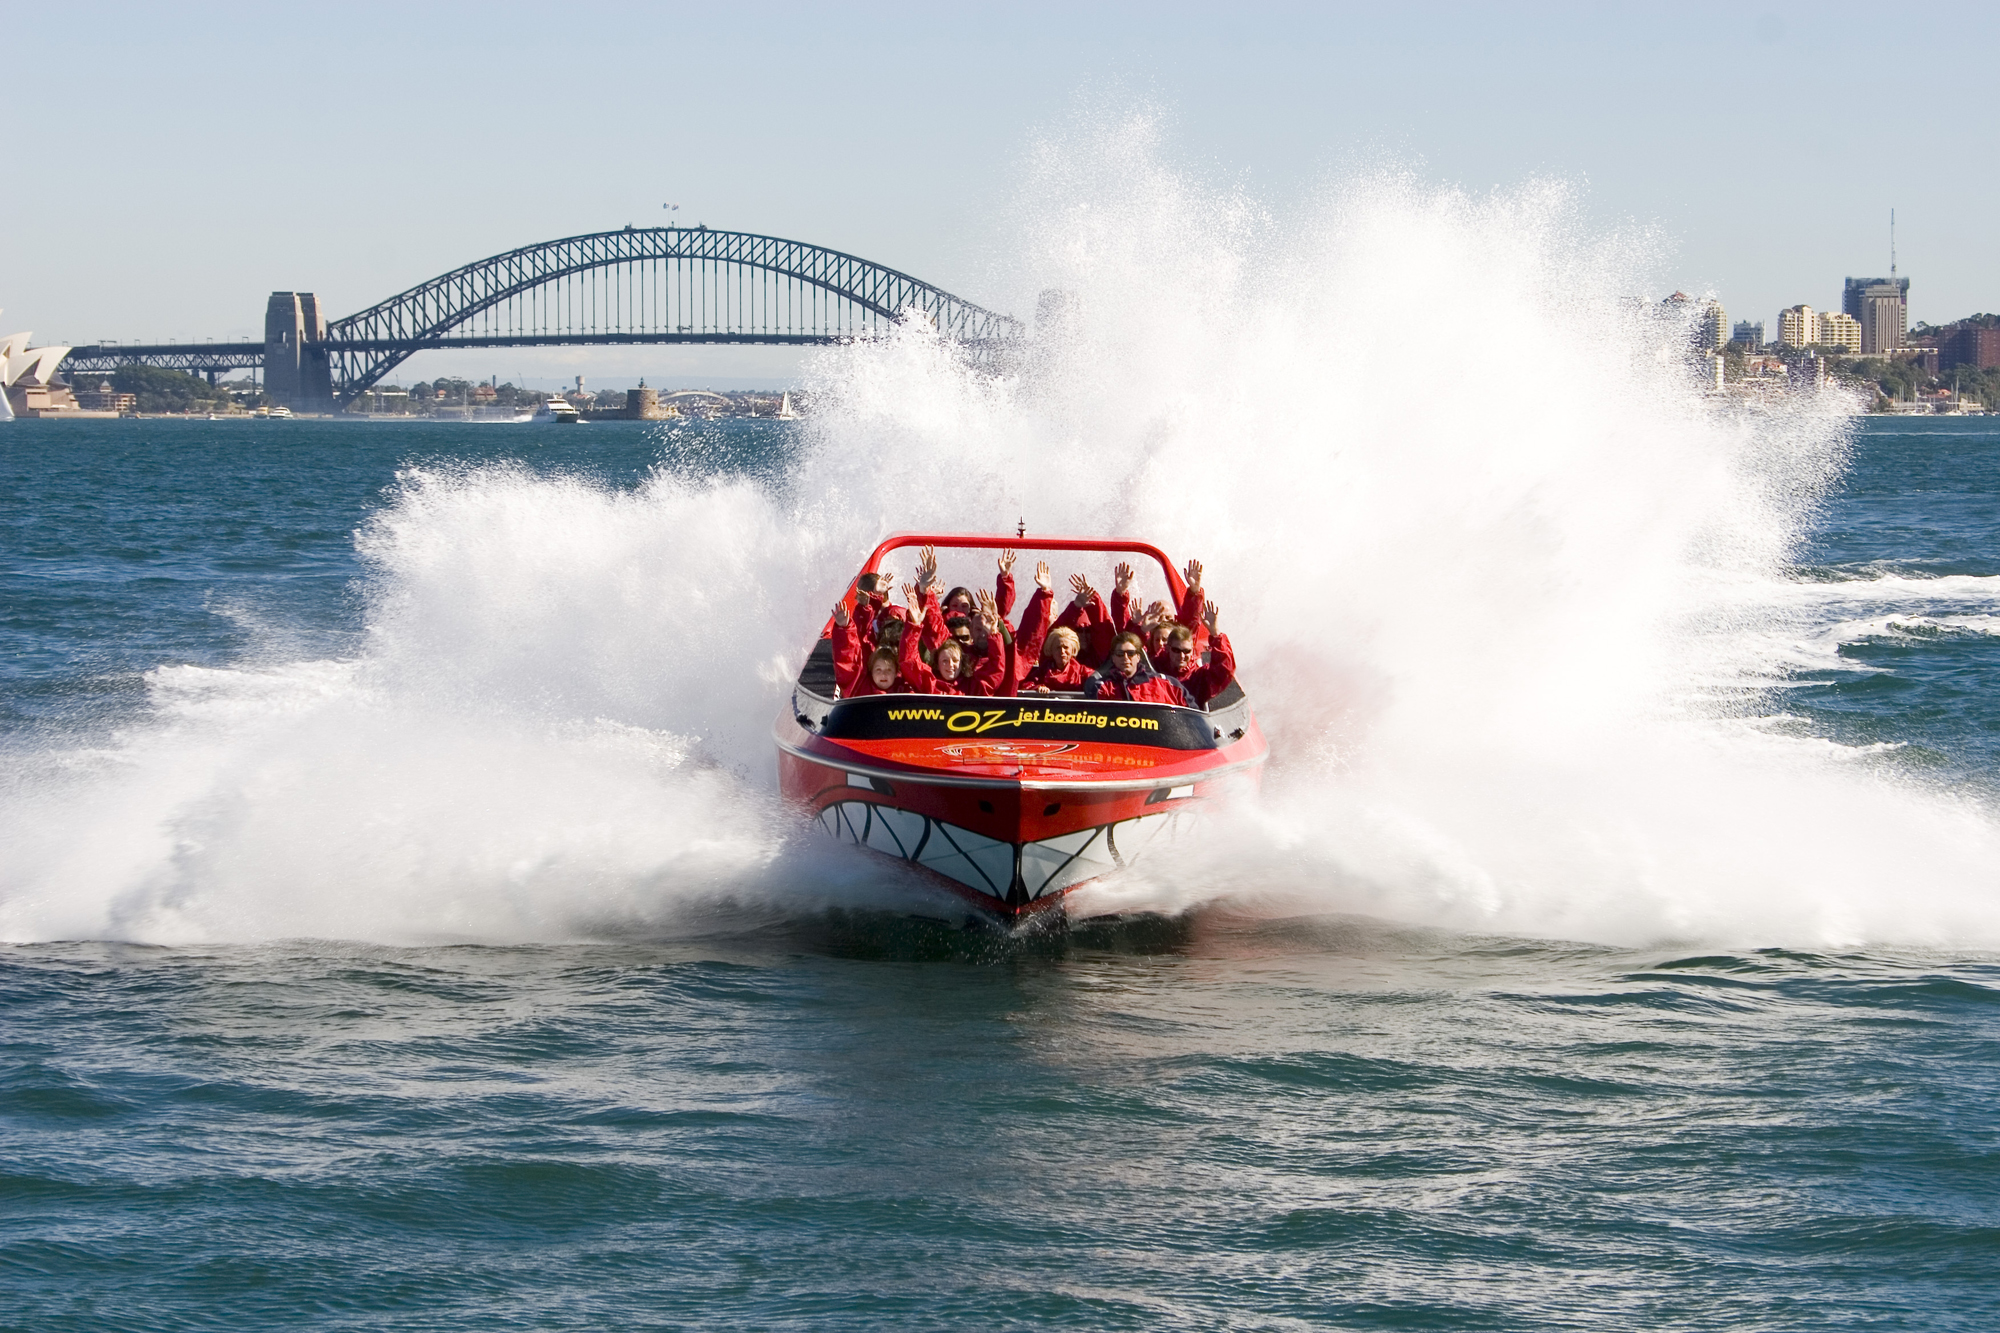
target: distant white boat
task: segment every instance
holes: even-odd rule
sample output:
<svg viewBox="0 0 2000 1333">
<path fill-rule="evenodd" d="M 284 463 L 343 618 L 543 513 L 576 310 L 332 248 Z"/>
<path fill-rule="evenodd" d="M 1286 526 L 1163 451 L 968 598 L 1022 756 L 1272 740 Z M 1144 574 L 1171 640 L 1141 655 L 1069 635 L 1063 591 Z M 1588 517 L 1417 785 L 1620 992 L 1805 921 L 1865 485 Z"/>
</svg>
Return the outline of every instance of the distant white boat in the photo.
<svg viewBox="0 0 2000 1333">
<path fill-rule="evenodd" d="M 553 396 L 541 404 L 530 420 L 537 422 L 549 422 L 557 424 L 577 424 L 580 420 L 580 413 L 567 400 L 559 396 Z"/>
<path fill-rule="evenodd" d="M 294 414 L 287 406 L 274 406 L 268 409 L 267 416 L 273 419 L 291 419 Z"/>
<path fill-rule="evenodd" d="M 788 391 L 782 395 L 780 406 L 776 414 L 776 420 L 798 420 L 798 415 L 792 407 Z"/>
</svg>

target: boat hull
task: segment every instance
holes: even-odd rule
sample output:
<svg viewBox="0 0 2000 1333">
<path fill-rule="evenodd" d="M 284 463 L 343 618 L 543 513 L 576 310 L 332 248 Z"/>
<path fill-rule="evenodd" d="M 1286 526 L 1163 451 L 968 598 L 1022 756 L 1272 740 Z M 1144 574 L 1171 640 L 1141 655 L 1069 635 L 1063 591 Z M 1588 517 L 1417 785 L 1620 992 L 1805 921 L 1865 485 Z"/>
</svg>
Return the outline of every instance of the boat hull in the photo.
<svg viewBox="0 0 2000 1333">
<path fill-rule="evenodd" d="M 1058 699 L 969 699 L 884 696 L 846 701 L 823 711 L 802 707 L 796 695 L 794 712 L 776 725 L 781 790 L 831 836 L 902 862 L 951 891 L 978 914 L 1006 925 L 1063 909 L 1071 892 L 1141 860 L 1184 831 L 1200 807 L 1254 789 L 1267 749 L 1246 704 L 1221 718 L 1190 709 Z"/>
</svg>

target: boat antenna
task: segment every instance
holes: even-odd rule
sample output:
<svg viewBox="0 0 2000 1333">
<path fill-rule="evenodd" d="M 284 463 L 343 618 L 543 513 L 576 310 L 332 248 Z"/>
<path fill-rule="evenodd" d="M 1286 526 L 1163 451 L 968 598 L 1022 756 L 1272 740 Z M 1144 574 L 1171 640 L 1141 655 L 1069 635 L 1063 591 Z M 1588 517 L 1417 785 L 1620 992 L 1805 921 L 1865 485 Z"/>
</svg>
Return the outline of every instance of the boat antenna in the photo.
<svg viewBox="0 0 2000 1333">
<path fill-rule="evenodd" d="M 1025 524 L 1024 517 L 1017 520 L 1017 540 L 1025 538 Z"/>
</svg>

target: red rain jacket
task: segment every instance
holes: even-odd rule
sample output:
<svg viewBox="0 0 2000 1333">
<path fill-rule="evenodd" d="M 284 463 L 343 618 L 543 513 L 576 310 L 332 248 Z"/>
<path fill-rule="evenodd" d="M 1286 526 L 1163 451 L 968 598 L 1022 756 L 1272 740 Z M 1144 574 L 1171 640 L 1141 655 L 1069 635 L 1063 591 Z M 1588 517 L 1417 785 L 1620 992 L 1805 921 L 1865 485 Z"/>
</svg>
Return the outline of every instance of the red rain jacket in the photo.
<svg viewBox="0 0 2000 1333">
<path fill-rule="evenodd" d="M 950 695 L 993 696 L 1005 682 L 1007 658 L 1005 653 L 989 653 L 974 664 L 971 675 L 948 681 L 942 679 L 921 659 L 915 635 L 905 633 L 900 650 L 900 665 L 902 677 L 916 693 Z"/>
<path fill-rule="evenodd" d="M 1213 698 L 1224 690 L 1233 679 L 1235 660 L 1227 634 L 1217 633 L 1212 640 L 1207 663 L 1201 662 L 1198 650 L 1190 659 L 1190 666 L 1179 674 L 1169 672 L 1185 686 L 1197 706 L 1205 709 Z"/>
<path fill-rule="evenodd" d="M 1121 676 L 1109 668 L 1093 674 L 1084 686 L 1084 696 L 1089 699 L 1138 701 L 1193 707 L 1194 702 L 1186 687 L 1176 678 L 1155 673 L 1142 659 L 1138 668 L 1130 678 Z"/>
</svg>

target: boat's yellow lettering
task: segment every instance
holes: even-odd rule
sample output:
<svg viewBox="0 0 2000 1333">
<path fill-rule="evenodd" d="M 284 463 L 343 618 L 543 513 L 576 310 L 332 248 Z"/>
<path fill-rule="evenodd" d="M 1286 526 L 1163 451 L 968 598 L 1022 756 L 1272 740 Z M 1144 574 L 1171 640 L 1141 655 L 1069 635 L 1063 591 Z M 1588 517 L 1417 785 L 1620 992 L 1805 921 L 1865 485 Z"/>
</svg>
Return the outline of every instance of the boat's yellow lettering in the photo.
<svg viewBox="0 0 2000 1333">
<path fill-rule="evenodd" d="M 1157 718 L 1100 715 L 1081 710 L 1070 712 L 1047 709 L 1017 708 L 1011 716 L 1006 716 L 1006 709 L 960 710 L 947 717 L 941 709 L 887 709 L 889 720 L 942 721 L 951 732 L 981 734 L 998 728 L 1015 727 L 1030 723 L 1158 731 L 1162 726 Z"/>
</svg>

